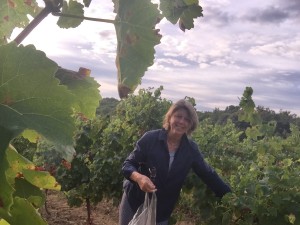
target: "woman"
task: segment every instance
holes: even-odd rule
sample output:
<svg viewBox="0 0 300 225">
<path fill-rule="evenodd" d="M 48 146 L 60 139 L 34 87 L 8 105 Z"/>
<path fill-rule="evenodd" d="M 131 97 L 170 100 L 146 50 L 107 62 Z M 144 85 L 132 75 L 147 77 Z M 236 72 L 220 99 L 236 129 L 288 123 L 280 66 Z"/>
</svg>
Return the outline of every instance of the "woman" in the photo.
<svg viewBox="0 0 300 225">
<path fill-rule="evenodd" d="M 229 186 L 223 182 L 216 172 L 205 162 L 195 142 L 191 141 L 188 137 L 196 128 L 198 124 L 198 119 L 197 114 L 192 104 L 185 100 L 180 100 L 172 105 L 166 114 L 163 123 L 163 129 L 148 131 L 143 136 L 137 143 L 135 148 L 123 163 L 122 172 L 125 178 L 123 186 L 124 192 L 120 206 L 120 225 L 127 225 L 133 217 L 138 207 L 143 203 L 145 192 L 152 192 L 156 191 L 157 199 L 157 225 L 167 225 L 172 212 L 177 201 L 184 181 L 187 176 L 191 168 L 215 194 L 220 197 L 231 191 Z"/>
</svg>

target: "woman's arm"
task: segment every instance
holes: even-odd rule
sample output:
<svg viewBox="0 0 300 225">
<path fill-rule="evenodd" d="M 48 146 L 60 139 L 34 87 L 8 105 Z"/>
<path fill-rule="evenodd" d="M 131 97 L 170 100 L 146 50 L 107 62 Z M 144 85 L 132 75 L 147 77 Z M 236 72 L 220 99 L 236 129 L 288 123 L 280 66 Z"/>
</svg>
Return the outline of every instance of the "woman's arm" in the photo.
<svg viewBox="0 0 300 225">
<path fill-rule="evenodd" d="M 150 179 L 150 178 L 140 173 L 138 169 L 140 167 L 141 163 L 145 163 L 147 161 L 146 152 L 147 146 L 149 146 L 147 143 L 148 140 L 147 135 L 144 135 L 137 143 L 134 149 L 125 160 L 122 167 L 122 172 L 125 178 L 137 183 L 139 185 L 140 189 L 144 191 L 145 192 L 151 192 L 156 191 L 156 187 Z"/>
<path fill-rule="evenodd" d="M 196 156 L 192 167 L 194 171 L 209 188 L 215 193 L 217 197 L 221 197 L 227 193 L 232 191 L 228 184 L 225 183 L 216 172 L 204 159 L 197 146 L 196 153 L 195 151 Z"/>
</svg>

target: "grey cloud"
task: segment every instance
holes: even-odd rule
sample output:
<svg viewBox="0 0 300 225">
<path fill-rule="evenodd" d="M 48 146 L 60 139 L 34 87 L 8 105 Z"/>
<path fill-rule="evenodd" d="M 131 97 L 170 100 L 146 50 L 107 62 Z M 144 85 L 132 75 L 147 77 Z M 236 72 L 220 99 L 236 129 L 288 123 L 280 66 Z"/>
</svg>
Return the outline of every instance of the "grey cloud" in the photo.
<svg viewBox="0 0 300 225">
<path fill-rule="evenodd" d="M 248 79 L 249 84 L 251 84 L 254 91 L 253 95 L 253 99 L 255 100 L 256 105 L 258 105 L 271 108 L 272 109 L 278 110 L 282 109 L 286 111 L 296 110 L 298 106 L 298 100 L 300 97 L 300 71 L 289 71 L 284 73 L 280 72 L 273 71 L 268 73 L 261 74 L 258 76 L 253 76 Z M 258 99 L 257 101 L 254 99 Z"/>
<path fill-rule="evenodd" d="M 242 68 L 246 68 L 250 69 L 254 67 L 256 67 L 256 66 L 255 64 L 248 61 L 242 60 L 237 60 L 236 62 L 235 60 L 235 64 L 239 67 Z"/>
<path fill-rule="evenodd" d="M 229 24 L 236 19 L 235 18 L 235 17 L 226 12 L 225 12 L 218 8 L 212 7 L 207 6 L 204 10 L 203 13 L 204 15 L 203 20 L 205 20 L 205 22 L 208 22 L 213 24 L 217 26 L 225 26 Z"/>
<path fill-rule="evenodd" d="M 277 4 L 273 3 L 273 4 L 266 8 L 250 8 L 242 15 L 235 14 L 231 14 L 228 12 L 224 11 L 220 8 L 212 7 L 207 6 L 204 10 L 204 16 L 202 19 L 216 26 L 224 26 L 229 25 L 234 22 L 248 21 L 253 23 L 272 24 L 276 24 L 284 22 L 287 20 L 299 20 L 300 14 L 300 0 L 276 0 Z"/>
<path fill-rule="evenodd" d="M 284 85 L 285 84 L 287 85 L 288 83 L 291 87 L 295 87 L 295 89 L 288 88 L 290 89 L 287 91 L 294 92 L 295 90 L 296 94 L 298 92 L 299 97 L 300 97 L 300 93 L 299 91 L 297 91 L 297 87 L 300 86 L 300 71 L 271 71 L 271 72 L 259 74 L 259 76 L 256 76 L 252 77 L 252 81 L 262 84 L 266 83 L 271 85 L 273 82 L 273 84 L 276 83 Z M 259 77 L 259 80 L 256 79 Z"/>
<path fill-rule="evenodd" d="M 251 22 L 266 23 L 273 23 L 275 24 L 284 22 L 287 20 L 300 21 L 300 1 L 298 0 L 275 0 L 275 2 L 267 8 L 261 9 L 256 8 L 252 8 L 244 17 L 243 15 L 243 19 Z"/>
<path fill-rule="evenodd" d="M 300 13 L 300 1 L 298 0 L 277 0 L 278 3 L 283 9 L 288 10 L 289 10 L 298 14 Z"/>
<path fill-rule="evenodd" d="M 158 64 L 165 67 L 178 68 L 187 67 L 191 68 L 193 67 L 197 67 L 198 63 L 194 61 L 190 60 L 184 56 L 183 55 L 175 56 L 166 56 L 162 54 L 157 55 L 159 56 L 156 55 L 157 61 Z M 177 62 L 179 63 L 176 63 Z"/>
<path fill-rule="evenodd" d="M 264 9 L 263 10 L 259 9 L 252 9 L 251 12 L 252 10 L 251 14 L 246 15 L 243 19 L 253 22 L 266 23 L 280 23 L 287 19 L 290 16 L 289 13 L 280 8 L 276 8 L 272 6 L 270 8 Z"/>
<path fill-rule="evenodd" d="M 115 38 L 116 34 L 115 35 L 115 31 L 111 30 L 105 30 L 100 32 L 99 31 L 99 35 L 100 37 L 105 39 L 110 38 Z"/>
</svg>

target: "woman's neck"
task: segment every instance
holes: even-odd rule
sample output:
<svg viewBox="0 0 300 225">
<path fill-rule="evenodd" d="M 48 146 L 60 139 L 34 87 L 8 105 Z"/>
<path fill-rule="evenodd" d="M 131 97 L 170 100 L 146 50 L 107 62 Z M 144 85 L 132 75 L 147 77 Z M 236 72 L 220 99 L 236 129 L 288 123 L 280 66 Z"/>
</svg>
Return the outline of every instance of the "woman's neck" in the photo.
<svg viewBox="0 0 300 225">
<path fill-rule="evenodd" d="M 182 136 L 176 136 L 169 133 L 168 134 L 167 139 L 167 143 L 169 152 L 173 152 L 177 150 L 179 148 L 180 142 Z"/>
</svg>

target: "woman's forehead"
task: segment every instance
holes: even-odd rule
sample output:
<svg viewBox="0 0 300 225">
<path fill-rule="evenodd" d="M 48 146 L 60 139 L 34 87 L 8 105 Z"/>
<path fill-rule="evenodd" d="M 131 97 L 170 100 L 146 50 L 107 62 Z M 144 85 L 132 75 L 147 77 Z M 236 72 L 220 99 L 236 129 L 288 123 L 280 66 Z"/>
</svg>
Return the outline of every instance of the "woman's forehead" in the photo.
<svg viewBox="0 0 300 225">
<path fill-rule="evenodd" d="M 189 115 L 189 113 L 187 109 L 183 108 L 180 108 L 173 112 L 173 116 L 175 113 L 177 115 L 181 114 L 182 116 L 182 114 Z"/>
</svg>

